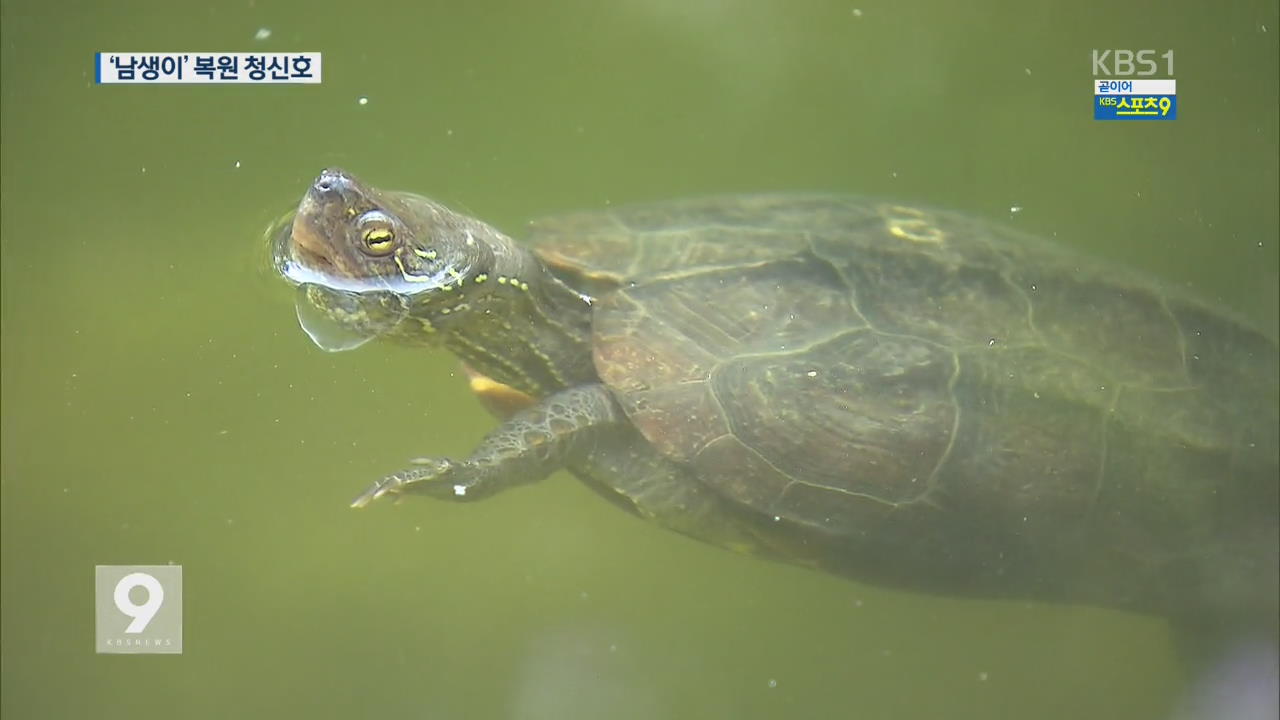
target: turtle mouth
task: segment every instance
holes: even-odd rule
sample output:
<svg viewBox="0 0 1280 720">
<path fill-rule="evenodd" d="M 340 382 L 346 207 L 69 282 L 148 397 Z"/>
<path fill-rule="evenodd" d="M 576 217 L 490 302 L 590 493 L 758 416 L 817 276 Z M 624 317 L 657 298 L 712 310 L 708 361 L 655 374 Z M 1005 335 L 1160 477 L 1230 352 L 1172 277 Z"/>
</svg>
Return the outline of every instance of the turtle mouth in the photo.
<svg viewBox="0 0 1280 720">
<path fill-rule="evenodd" d="M 288 229 L 289 237 L 285 240 L 293 245 L 293 254 L 297 261 L 320 273 L 332 273 L 337 271 L 338 267 L 330 255 L 330 249 L 323 239 L 319 237 L 310 223 L 306 222 L 300 213 Z"/>
<path fill-rule="evenodd" d="M 332 262 L 322 254 L 318 254 L 295 241 L 294 234 L 297 212 L 290 211 L 271 224 L 266 233 L 269 243 L 272 267 L 281 276 L 294 285 L 317 281 L 316 270 L 328 270 L 324 274 L 330 274 L 333 268 Z"/>
<path fill-rule="evenodd" d="M 294 286 L 307 285 L 317 285 L 336 290 L 354 292 L 368 291 L 374 289 L 368 279 L 354 276 L 343 267 L 331 246 L 326 242 L 323 234 L 319 232 L 304 203 L 303 207 L 280 218 L 267 230 L 270 241 L 272 265 L 275 271 Z"/>
</svg>

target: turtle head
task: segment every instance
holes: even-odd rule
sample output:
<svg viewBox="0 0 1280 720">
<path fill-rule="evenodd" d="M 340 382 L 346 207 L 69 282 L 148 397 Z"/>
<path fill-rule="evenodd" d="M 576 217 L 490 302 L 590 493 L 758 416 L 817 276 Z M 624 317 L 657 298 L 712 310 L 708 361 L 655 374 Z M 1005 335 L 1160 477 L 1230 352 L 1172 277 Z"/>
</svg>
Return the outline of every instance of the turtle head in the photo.
<svg viewBox="0 0 1280 720">
<path fill-rule="evenodd" d="M 272 248 L 275 269 L 300 289 L 296 303 L 301 325 L 320 347 L 333 351 L 353 348 L 377 336 L 393 335 L 408 341 L 429 341 L 439 321 L 466 307 L 464 297 L 480 288 L 494 264 L 494 249 L 503 236 L 490 227 L 421 196 L 376 190 L 341 169 L 325 169 L 312 183 L 295 212 L 283 219 L 273 231 Z"/>
</svg>

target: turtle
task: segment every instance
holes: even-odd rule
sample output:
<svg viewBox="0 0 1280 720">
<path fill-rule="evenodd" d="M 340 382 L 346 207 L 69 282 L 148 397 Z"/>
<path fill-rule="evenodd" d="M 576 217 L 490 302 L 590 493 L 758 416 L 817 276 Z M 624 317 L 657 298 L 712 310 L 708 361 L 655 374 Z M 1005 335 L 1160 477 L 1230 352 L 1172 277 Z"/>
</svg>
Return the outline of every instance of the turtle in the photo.
<svg viewBox="0 0 1280 720">
<path fill-rule="evenodd" d="M 373 338 L 450 350 L 472 370 L 474 386 L 502 420 L 464 459 L 424 457 L 376 482 L 352 503 L 359 508 L 382 496 L 422 495 L 450 501 L 476 501 L 565 469 L 628 511 L 700 540 L 870 583 L 929 593 L 1093 605 L 1171 618 L 1180 627 L 1220 636 L 1245 627 L 1276 637 L 1280 398 L 1276 339 L 1222 308 L 1000 223 L 950 211 L 857 196 L 783 193 L 707 197 L 563 214 L 532 222 L 519 242 L 483 222 L 419 195 L 375 189 L 341 169 L 326 169 L 271 235 L 275 269 L 296 287 L 299 321 L 325 350 L 351 349 Z"/>
</svg>

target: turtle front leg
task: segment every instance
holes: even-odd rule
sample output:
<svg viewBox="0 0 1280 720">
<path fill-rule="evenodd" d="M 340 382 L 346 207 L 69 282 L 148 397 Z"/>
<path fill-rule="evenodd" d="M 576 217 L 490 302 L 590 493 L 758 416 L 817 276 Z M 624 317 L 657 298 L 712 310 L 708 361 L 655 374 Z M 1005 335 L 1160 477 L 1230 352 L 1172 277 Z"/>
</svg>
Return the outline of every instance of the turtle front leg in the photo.
<svg viewBox="0 0 1280 720">
<path fill-rule="evenodd" d="M 614 431 L 627 420 L 608 388 L 600 384 L 573 387 L 556 393 L 513 415 L 486 436 L 467 459 L 459 461 L 442 458 L 414 459 L 414 467 L 386 476 L 353 501 L 352 507 L 362 507 L 383 495 L 407 493 L 424 494 L 443 499 L 466 500 L 480 499 L 512 486 L 538 481 L 590 450 L 603 433 Z"/>
</svg>

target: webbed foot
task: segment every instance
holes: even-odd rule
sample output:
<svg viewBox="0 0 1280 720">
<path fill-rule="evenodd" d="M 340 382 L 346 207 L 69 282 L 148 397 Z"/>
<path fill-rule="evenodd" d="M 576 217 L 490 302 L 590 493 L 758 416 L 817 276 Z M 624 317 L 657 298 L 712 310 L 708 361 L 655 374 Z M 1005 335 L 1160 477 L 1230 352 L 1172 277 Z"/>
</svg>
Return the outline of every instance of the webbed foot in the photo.
<svg viewBox="0 0 1280 720">
<path fill-rule="evenodd" d="M 591 450 L 602 437 L 628 422 L 606 386 L 591 384 L 568 388 L 545 398 L 516 413 L 488 434 L 467 459 L 456 461 L 445 458 L 420 458 L 412 461 L 415 466 L 384 477 L 353 501 L 352 507 L 360 508 L 385 495 L 421 494 L 448 500 L 478 500 L 512 486 L 537 481 Z"/>
</svg>

